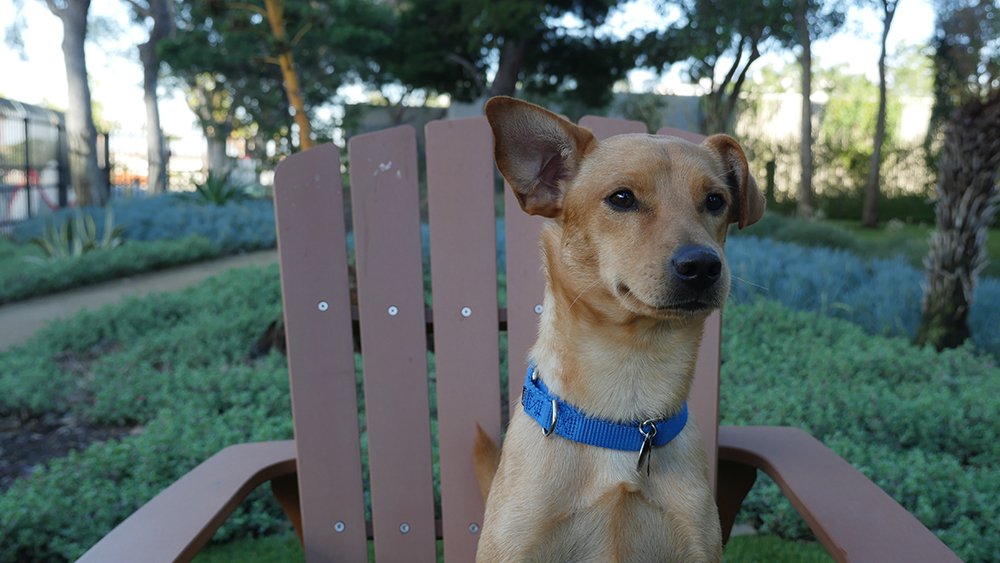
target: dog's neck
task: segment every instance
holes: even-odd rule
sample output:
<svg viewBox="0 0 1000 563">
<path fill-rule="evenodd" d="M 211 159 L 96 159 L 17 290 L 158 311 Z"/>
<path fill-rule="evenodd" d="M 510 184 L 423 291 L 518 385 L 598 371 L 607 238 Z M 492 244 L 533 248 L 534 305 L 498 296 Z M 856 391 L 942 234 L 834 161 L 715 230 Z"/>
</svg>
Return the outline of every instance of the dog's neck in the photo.
<svg viewBox="0 0 1000 563">
<path fill-rule="evenodd" d="M 542 379 L 554 394 L 592 416 L 609 420 L 626 421 L 664 418 L 677 413 L 688 396 L 693 379 L 697 353 L 704 326 L 704 320 L 666 321 L 640 317 L 623 311 L 609 291 L 600 284 L 587 288 L 577 288 L 571 284 L 558 250 L 558 237 L 550 230 L 542 238 L 547 282 L 538 338 L 530 353 Z"/>
</svg>

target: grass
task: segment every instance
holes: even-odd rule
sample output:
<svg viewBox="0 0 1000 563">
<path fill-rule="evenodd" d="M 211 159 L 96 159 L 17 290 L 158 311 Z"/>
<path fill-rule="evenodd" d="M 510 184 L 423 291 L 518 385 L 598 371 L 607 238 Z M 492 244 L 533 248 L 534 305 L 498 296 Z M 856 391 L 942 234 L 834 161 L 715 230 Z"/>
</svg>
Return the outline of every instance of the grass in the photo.
<svg viewBox="0 0 1000 563">
<path fill-rule="evenodd" d="M 817 543 L 784 540 L 775 536 L 765 535 L 745 535 L 733 537 L 725 548 L 723 560 L 728 563 L 822 563 L 833 561 L 832 557 Z M 251 539 L 208 547 L 194 559 L 194 563 L 266 563 L 279 562 L 295 563 L 304 561 L 304 555 L 297 539 L 292 533 Z M 373 544 L 369 542 L 369 561 L 374 561 Z M 439 544 L 439 562 L 442 551 Z"/>
</svg>

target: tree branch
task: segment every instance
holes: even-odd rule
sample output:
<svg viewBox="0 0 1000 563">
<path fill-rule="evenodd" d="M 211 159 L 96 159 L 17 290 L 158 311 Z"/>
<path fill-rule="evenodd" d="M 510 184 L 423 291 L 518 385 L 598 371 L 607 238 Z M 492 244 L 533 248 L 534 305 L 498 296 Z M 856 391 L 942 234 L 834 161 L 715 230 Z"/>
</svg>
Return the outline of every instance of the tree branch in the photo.
<svg viewBox="0 0 1000 563">
<path fill-rule="evenodd" d="M 470 76 L 476 83 L 481 93 L 487 91 L 487 87 L 478 70 L 471 62 L 453 53 L 448 53 L 447 60 L 458 64 L 463 67 Z"/>
<path fill-rule="evenodd" d="M 290 44 L 294 48 L 302 38 L 311 28 L 313 24 L 312 22 L 307 22 L 296 34 L 291 41 Z"/>
<path fill-rule="evenodd" d="M 134 0 L 125 0 L 135 11 L 139 17 L 144 18 L 153 17 L 150 11 L 147 6 L 143 6 Z"/>
<path fill-rule="evenodd" d="M 65 8 L 61 8 L 56 4 L 54 0 L 45 0 L 45 2 L 52 13 L 61 19 L 63 19 L 63 16 Z"/>
<path fill-rule="evenodd" d="M 231 8 L 241 9 L 255 13 L 266 19 L 268 14 L 261 8 L 252 4 L 241 2 L 232 2 L 227 5 Z"/>
</svg>

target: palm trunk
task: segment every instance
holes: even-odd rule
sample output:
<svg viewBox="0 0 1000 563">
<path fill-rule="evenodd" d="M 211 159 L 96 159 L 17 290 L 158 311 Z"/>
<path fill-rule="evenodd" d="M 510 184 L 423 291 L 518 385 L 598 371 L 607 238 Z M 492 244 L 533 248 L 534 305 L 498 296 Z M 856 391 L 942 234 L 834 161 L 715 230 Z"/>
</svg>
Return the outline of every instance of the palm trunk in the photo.
<svg viewBox="0 0 1000 563">
<path fill-rule="evenodd" d="M 801 175 L 798 192 L 797 211 L 798 215 L 805 217 L 812 216 L 814 209 L 812 182 L 813 169 L 812 150 L 812 111 L 810 98 L 811 94 L 811 37 L 808 22 L 808 0 L 797 0 L 794 16 L 797 35 L 802 50 L 800 55 L 801 71 L 801 87 L 802 95 L 801 118 L 800 151 Z"/>
<path fill-rule="evenodd" d="M 864 228 L 875 228 L 878 223 L 878 204 L 880 188 L 880 168 L 882 156 L 882 151 L 886 135 L 887 94 L 886 73 L 887 40 L 895 9 L 895 1 L 885 0 L 883 4 L 884 14 L 884 22 L 881 40 L 881 49 L 879 61 L 879 104 L 873 148 L 864 198 L 861 223 Z"/>
<path fill-rule="evenodd" d="M 66 116 L 71 178 L 78 205 L 105 205 L 109 196 L 108 179 L 99 171 L 96 149 L 97 134 L 91 110 L 91 95 L 87 75 L 84 45 L 87 29 L 87 17 L 91 0 L 69 0 L 63 9 L 56 6 L 52 0 L 48 0 L 49 9 L 62 20 L 64 34 L 62 45 L 67 75 L 68 101 Z"/>
<path fill-rule="evenodd" d="M 1000 170 L 1000 120 L 1000 92 L 996 92 L 985 102 L 976 99 L 959 108 L 948 123 L 940 160 L 937 190 L 936 229 L 932 236 L 929 253 L 924 262 L 928 278 L 923 303 L 923 315 L 916 339 L 919 345 L 931 344 L 938 349 L 960 346 L 970 335 L 967 321 L 977 277 L 985 263 L 985 244 L 988 228 L 995 216 L 998 200 L 997 183 Z"/>
<path fill-rule="evenodd" d="M 299 130 L 299 144 L 300 150 L 307 150 L 312 147 L 311 127 L 301 94 L 299 79 L 295 69 L 291 46 L 288 39 L 284 24 L 284 0 L 265 0 L 267 15 L 272 34 L 280 51 L 278 57 L 279 65 L 282 72 L 286 94 L 294 111 L 294 120 Z"/>
</svg>

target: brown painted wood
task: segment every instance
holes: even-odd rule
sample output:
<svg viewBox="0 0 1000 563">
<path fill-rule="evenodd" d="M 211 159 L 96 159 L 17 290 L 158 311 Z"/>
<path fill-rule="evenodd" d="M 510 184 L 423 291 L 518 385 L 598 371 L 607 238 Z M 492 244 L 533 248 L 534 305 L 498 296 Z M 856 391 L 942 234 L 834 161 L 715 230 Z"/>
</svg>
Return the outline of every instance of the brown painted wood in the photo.
<svg viewBox="0 0 1000 563">
<path fill-rule="evenodd" d="M 335 145 L 325 145 L 286 158 L 276 170 L 275 202 L 293 416 L 298 456 L 299 482 L 306 556 L 309 561 L 360 560 L 367 556 L 351 316 L 339 150 Z"/>
<path fill-rule="evenodd" d="M 800 429 L 788 427 L 747 426 L 740 427 L 727 426 L 720 430 L 720 459 L 755 467 L 767 473 L 779 487 L 831 555 L 838 561 L 895 561 L 941 563 L 960 561 L 954 553 L 917 519 L 866 477 L 816 439 Z"/>
<path fill-rule="evenodd" d="M 695 378 L 689 397 L 689 409 L 700 430 L 709 464 L 709 482 L 714 494 L 717 490 L 717 453 L 719 414 L 719 392 L 721 349 L 721 313 L 717 311 L 710 315 L 706 322 L 696 364 Z"/>
<path fill-rule="evenodd" d="M 409 125 L 353 137 L 349 143 L 352 206 L 356 249 L 356 274 L 363 366 L 375 555 L 378 561 L 436 561 L 427 364 L 419 208 L 418 174 L 415 132 Z"/>
<path fill-rule="evenodd" d="M 639 121 L 605 117 L 601 116 L 587 115 L 580 118 L 579 125 L 591 130 L 599 141 L 615 135 L 636 133 L 643 134 L 648 132 L 647 126 L 643 122 Z"/>
<path fill-rule="evenodd" d="M 504 186 L 506 261 L 507 322 L 508 336 L 508 410 L 511 414 L 519 403 L 527 367 L 528 353 L 537 336 L 539 317 L 543 304 L 544 290 L 544 277 L 540 260 L 539 235 L 545 222 L 544 218 L 528 215 L 520 207 L 509 185 Z"/>
<path fill-rule="evenodd" d="M 663 127 L 657 131 L 656 135 L 673 136 L 698 144 L 700 144 L 706 137 L 702 134 L 691 132 L 686 130 L 669 127 Z"/>
<path fill-rule="evenodd" d="M 474 561 L 484 507 L 471 462 L 476 424 L 480 425 L 498 444 L 501 434 L 495 215 L 491 129 L 484 117 L 432 122 L 425 127 L 433 309 L 443 539 L 445 561 L 461 562 Z"/>
</svg>

